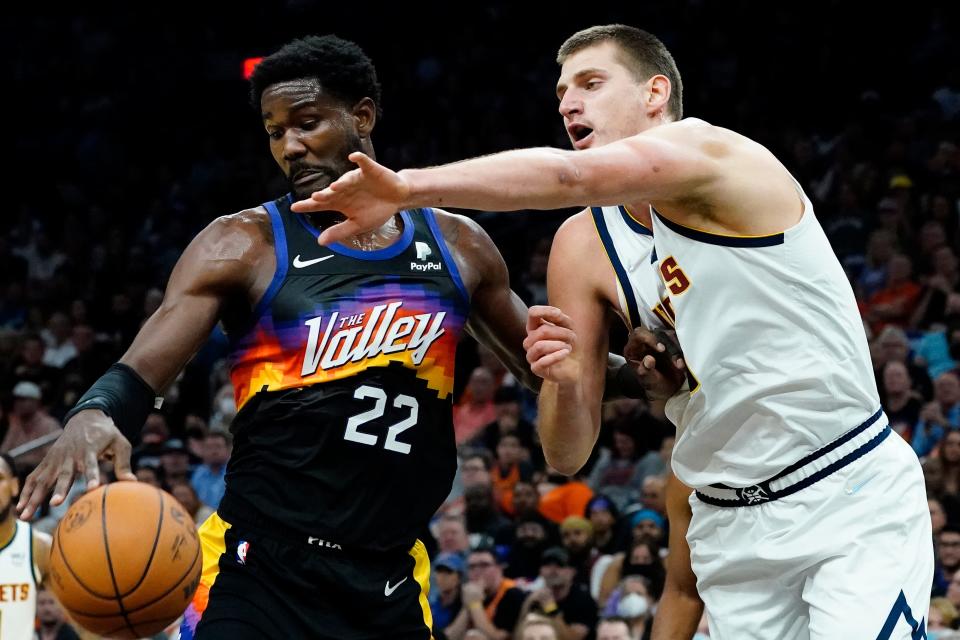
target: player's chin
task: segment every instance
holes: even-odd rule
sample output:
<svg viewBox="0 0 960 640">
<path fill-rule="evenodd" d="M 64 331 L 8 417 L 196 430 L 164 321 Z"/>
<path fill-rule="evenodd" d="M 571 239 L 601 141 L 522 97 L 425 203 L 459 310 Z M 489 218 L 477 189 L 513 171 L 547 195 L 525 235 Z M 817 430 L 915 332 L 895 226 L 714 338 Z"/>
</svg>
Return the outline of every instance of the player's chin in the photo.
<svg viewBox="0 0 960 640">
<path fill-rule="evenodd" d="M 327 188 L 333 181 L 331 177 L 324 173 L 315 173 L 291 183 L 291 191 L 295 200 L 302 200 L 309 199 L 313 193 Z"/>
</svg>

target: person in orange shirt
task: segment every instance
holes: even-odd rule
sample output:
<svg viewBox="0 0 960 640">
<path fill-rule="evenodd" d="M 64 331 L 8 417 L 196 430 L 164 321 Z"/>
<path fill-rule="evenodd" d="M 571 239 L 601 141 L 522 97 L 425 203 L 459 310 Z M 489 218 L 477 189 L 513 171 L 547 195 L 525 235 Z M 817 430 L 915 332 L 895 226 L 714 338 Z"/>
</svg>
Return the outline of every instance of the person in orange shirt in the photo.
<svg viewBox="0 0 960 640">
<path fill-rule="evenodd" d="M 900 254 L 892 256 L 888 264 L 887 284 L 869 299 L 866 306 L 866 316 L 874 332 L 878 332 L 888 325 L 892 324 L 901 327 L 906 326 L 916 306 L 922 292 L 922 287 L 912 279 L 912 263 L 909 258 Z"/>
<path fill-rule="evenodd" d="M 496 463 L 491 472 L 491 477 L 496 501 L 500 510 L 505 513 L 513 515 L 513 490 L 517 482 L 521 480 L 528 480 L 532 477 L 533 469 L 529 462 L 523 460 L 524 452 L 519 437 L 513 433 L 508 433 L 501 436 L 496 448 Z"/>
<path fill-rule="evenodd" d="M 581 516 L 585 513 L 586 506 L 594 494 L 593 490 L 584 482 L 584 478 L 578 475 L 569 478 L 560 474 L 548 467 L 548 481 L 539 485 L 538 489 L 541 495 L 539 509 L 542 514 L 556 524 L 560 524 L 570 515 Z"/>
<path fill-rule="evenodd" d="M 514 581 L 504 577 L 503 570 L 493 546 L 481 544 L 468 555 L 467 571 L 468 581 L 463 587 L 462 592 L 463 607 L 455 619 L 445 630 L 447 637 L 460 638 L 470 629 L 476 629 L 492 640 L 508 640 L 517 624 L 525 598 L 524 592 L 516 586 Z"/>
</svg>

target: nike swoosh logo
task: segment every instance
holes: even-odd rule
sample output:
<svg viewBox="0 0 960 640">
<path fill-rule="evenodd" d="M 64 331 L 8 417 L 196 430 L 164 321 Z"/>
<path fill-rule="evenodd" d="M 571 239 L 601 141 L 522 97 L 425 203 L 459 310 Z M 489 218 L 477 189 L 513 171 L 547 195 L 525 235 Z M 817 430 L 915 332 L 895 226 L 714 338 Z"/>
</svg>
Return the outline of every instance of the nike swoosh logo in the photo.
<svg viewBox="0 0 960 640">
<path fill-rule="evenodd" d="M 293 266 L 296 268 L 303 268 L 323 261 L 331 258 L 334 256 L 332 254 L 330 255 L 314 259 L 302 261 L 299 254 L 293 259 Z"/>
<path fill-rule="evenodd" d="M 386 583 L 384 590 L 384 595 L 388 597 L 392 595 L 396 589 L 408 579 L 408 577 L 406 577 L 391 587 L 389 580 Z"/>
</svg>

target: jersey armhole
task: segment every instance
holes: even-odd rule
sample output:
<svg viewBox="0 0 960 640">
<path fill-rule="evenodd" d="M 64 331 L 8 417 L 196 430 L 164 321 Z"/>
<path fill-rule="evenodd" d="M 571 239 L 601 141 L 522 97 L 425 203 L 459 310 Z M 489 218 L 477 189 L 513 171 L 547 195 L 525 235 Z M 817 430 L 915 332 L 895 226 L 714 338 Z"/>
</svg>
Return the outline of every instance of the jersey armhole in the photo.
<svg viewBox="0 0 960 640">
<path fill-rule="evenodd" d="M 591 207 L 592 216 L 601 243 L 615 273 L 618 286 L 618 300 L 621 304 L 621 308 L 626 312 L 629 330 L 638 326 L 640 322 L 640 316 L 635 295 L 627 273 L 617 253 L 608 229 L 602 210 L 598 207 Z"/>
<path fill-rule="evenodd" d="M 465 304 L 469 306 L 470 302 L 470 297 L 461 278 L 457 265 L 451 254 L 440 229 L 434 213 L 431 208 L 423 208 L 422 210 L 426 223 L 432 234 L 448 267 L 450 275 L 462 297 Z"/>
<path fill-rule="evenodd" d="M 268 202 L 263 205 L 266 209 L 270 217 L 273 234 L 276 263 L 275 273 L 267 289 L 253 310 L 253 324 L 257 321 L 269 306 L 276 295 L 286 276 L 288 267 L 288 256 L 285 230 L 280 213 L 274 202 Z"/>
</svg>

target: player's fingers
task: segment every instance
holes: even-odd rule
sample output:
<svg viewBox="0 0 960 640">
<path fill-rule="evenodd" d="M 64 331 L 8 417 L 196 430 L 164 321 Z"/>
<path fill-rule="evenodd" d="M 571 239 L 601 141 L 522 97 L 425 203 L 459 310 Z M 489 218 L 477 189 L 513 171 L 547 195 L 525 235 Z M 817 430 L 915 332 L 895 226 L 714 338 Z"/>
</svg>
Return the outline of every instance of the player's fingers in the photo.
<svg viewBox="0 0 960 640">
<path fill-rule="evenodd" d="M 525 341 L 531 344 L 543 340 L 559 340 L 567 343 L 572 347 L 576 347 L 576 334 L 570 329 L 550 324 L 544 324 L 529 332 Z"/>
<path fill-rule="evenodd" d="M 325 246 L 342 241 L 361 232 L 361 227 L 349 218 L 328 228 L 321 232 L 318 238 L 318 244 Z"/>
<path fill-rule="evenodd" d="M 324 210 L 327 200 L 331 195 L 326 188 L 312 193 L 309 197 L 292 203 L 290 207 L 293 212 L 298 213 L 307 213 Z"/>
<path fill-rule="evenodd" d="M 124 438 L 118 437 L 113 445 L 113 454 L 114 473 L 119 480 L 125 480 L 136 481 L 136 475 L 132 472 L 130 460 L 132 451 L 130 443 Z"/>
<path fill-rule="evenodd" d="M 531 364 L 531 370 L 537 375 L 542 378 L 546 378 L 549 374 L 550 368 L 560 362 L 570 354 L 569 350 L 561 350 L 544 356 L 535 362 Z"/>
<path fill-rule="evenodd" d="M 533 363 L 550 354 L 559 352 L 570 353 L 571 349 L 570 345 L 562 341 L 548 340 L 539 341 L 533 345 L 528 349 L 526 354 L 528 362 Z"/>
<path fill-rule="evenodd" d="M 559 309 L 555 307 L 544 305 L 538 305 L 530 308 L 528 313 L 530 317 L 568 328 L 572 326 L 571 318 Z"/>
<path fill-rule="evenodd" d="M 83 473 L 86 483 L 87 490 L 92 490 L 99 486 L 100 478 L 99 467 L 96 452 L 91 449 L 87 449 L 84 454 L 83 461 L 78 470 Z"/>
<path fill-rule="evenodd" d="M 377 173 L 383 170 L 384 167 L 362 152 L 353 152 L 348 157 L 349 160 L 357 164 L 360 169 L 365 173 Z"/>
<path fill-rule="evenodd" d="M 655 334 L 646 329 L 639 327 L 631 331 L 625 351 L 634 354 L 644 353 L 650 350 L 658 352 L 664 352 L 667 348 L 663 341 Z"/>
<path fill-rule="evenodd" d="M 342 192 L 349 188 L 356 186 L 361 180 L 363 176 L 363 172 L 359 169 L 354 169 L 344 174 L 322 191 L 314 194 L 315 200 L 329 202 L 334 195 Z"/>
<path fill-rule="evenodd" d="M 21 519 L 28 520 L 40 505 L 49 488 L 51 481 L 49 478 L 50 472 L 50 467 L 43 462 L 30 474 L 29 473 L 23 488 L 17 505 L 17 509 L 20 514 Z"/>
<path fill-rule="evenodd" d="M 75 471 L 75 467 L 73 459 L 68 457 L 63 462 L 60 470 L 57 474 L 53 495 L 50 501 L 51 506 L 57 506 L 63 503 L 74 480 Z"/>
</svg>

